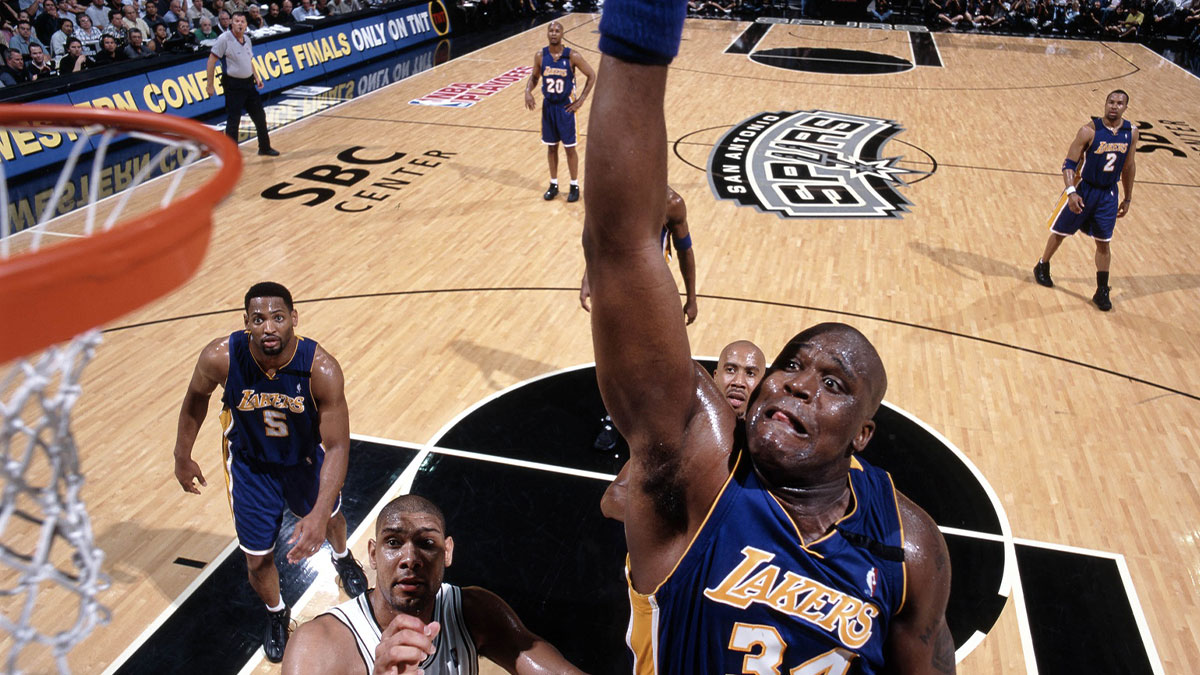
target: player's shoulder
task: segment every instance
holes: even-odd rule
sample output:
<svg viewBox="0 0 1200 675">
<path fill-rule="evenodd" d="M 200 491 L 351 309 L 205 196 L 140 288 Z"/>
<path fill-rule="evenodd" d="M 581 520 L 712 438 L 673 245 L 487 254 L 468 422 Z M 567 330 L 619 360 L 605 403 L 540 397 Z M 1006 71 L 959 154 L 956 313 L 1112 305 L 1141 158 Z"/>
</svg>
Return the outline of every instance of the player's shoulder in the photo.
<svg viewBox="0 0 1200 675">
<path fill-rule="evenodd" d="M 499 613 L 513 613 L 511 607 L 497 594 L 485 588 L 477 586 L 465 586 L 460 588 L 461 608 L 469 629 L 474 621 L 486 620 Z"/>
<path fill-rule="evenodd" d="M 214 339 L 207 343 L 200 353 L 199 360 L 201 364 L 207 367 L 228 367 L 230 355 L 230 335 L 225 335 Z"/>
<path fill-rule="evenodd" d="M 941 540 L 941 536 L 936 523 L 928 513 L 900 491 L 896 490 L 896 500 L 900 520 L 905 532 L 906 549 L 909 541 L 919 544 L 923 543 L 931 537 Z"/>
<path fill-rule="evenodd" d="M 284 675 L 317 672 L 335 675 L 344 674 L 348 675 L 361 673 L 362 659 L 359 653 L 355 637 L 349 627 L 330 614 L 323 614 L 303 624 L 289 637 L 282 667 Z"/>
<path fill-rule="evenodd" d="M 494 592 L 478 586 L 465 586 L 460 588 L 461 610 L 464 623 L 476 647 L 483 653 L 493 647 L 511 642 L 514 635 L 524 634 L 526 630 L 519 617 L 507 602 Z"/>
<path fill-rule="evenodd" d="M 340 362 L 327 350 L 320 344 L 314 342 L 313 361 L 313 369 L 314 373 L 321 372 L 325 374 L 332 375 L 334 371 L 341 372 Z"/>
<path fill-rule="evenodd" d="M 935 521 L 923 509 L 898 490 L 896 493 L 899 516 L 904 537 L 903 544 L 905 565 L 909 574 L 927 580 L 940 576 L 943 569 L 948 567 L 947 547 Z"/>
</svg>

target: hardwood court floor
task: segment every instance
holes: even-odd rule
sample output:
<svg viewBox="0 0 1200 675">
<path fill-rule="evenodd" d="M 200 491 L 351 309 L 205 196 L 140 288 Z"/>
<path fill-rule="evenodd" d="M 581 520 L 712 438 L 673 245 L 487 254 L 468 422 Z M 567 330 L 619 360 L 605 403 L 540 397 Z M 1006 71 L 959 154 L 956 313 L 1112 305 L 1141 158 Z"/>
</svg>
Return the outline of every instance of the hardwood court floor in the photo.
<svg viewBox="0 0 1200 675">
<path fill-rule="evenodd" d="M 1200 672 L 1197 573 L 1200 568 L 1200 459 L 1200 244 L 1190 235 L 1200 201 L 1200 159 L 1173 127 L 1200 128 L 1200 81 L 1139 45 L 970 35 L 936 35 L 942 67 L 919 67 L 893 75 L 820 74 L 772 68 L 724 50 L 748 26 L 742 22 L 689 21 L 667 91 L 671 183 L 687 201 L 698 266 L 700 317 L 689 330 L 694 353 L 712 355 L 731 339 L 751 338 L 770 354 L 801 327 L 829 319 L 853 323 L 875 341 L 889 369 L 889 402 L 929 424 L 964 453 L 994 489 L 1015 538 L 1123 555 L 1164 673 Z M 583 205 L 541 201 L 547 174 L 537 113 L 523 109 L 521 82 L 465 109 L 409 105 L 409 101 L 456 82 L 481 82 L 531 62 L 545 38 L 539 27 L 274 133 L 281 158 L 247 157 L 245 173 L 233 197 L 219 208 L 208 260 L 187 286 L 117 323 L 131 328 L 109 333 L 88 375 L 75 426 L 88 479 L 85 494 L 115 587 L 104 596 L 115 616 L 70 656 L 77 672 L 99 672 L 125 650 L 200 574 L 174 559 L 215 560 L 234 536 L 222 487 L 215 404 L 194 451 L 210 483 L 201 497 L 183 494 L 172 477 L 171 453 L 179 404 L 198 351 L 208 340 L 239 327 L 241 295 L 252 282 L 271 278 L 287 284 L 299 300 L 300 332 L 324 344 L 344 365 L 353 433 L 423 443 L 466 408 L 506 387 L 593 359 L 587 315 L 577 307 Z M 894 120 L 905 129 L 881 154 L 905 157 L 904 167 L 933 173 L 901 190 L 912 208 L 900 219 L 794 220 L 715 199 L 702 169 L 714 144 L 726 130 L 757 113 L 819 109 Z M 1113 312 L 1101 313 L 1089 303 L 1095 280 L 1090 242 L 1066 241 L 1054 261 L 1055 289 L 1036 286 L 1030 272 L 1045 242 L 1047 218 L 1061 188 L 1058 170 L 1071 137 L 1116 87 L 1131 93 L 1130 120 L 1150 122 L 1162 148 L 1140 155 L 1132 211 L 1120 221 L 1113 249 Z M 755 48 L 840 48 L 913 58 L 906 32 L 776 25 Z M 990 633 L 962 658 L 960 673 L 1027 673 L 1034 659 L 1015 595 Z M 296 176 L 321 165 L 350 166 L 336 155 L 353 146 L 365 158 L 405 157 L 362 167 L 371 175 L 320 204 L 262 197 L 264 191 L 328 187 Z M 566 40 L 597 66 L 595 17 L 567 16 Z M 331 581 L 323 576 L 301 619 L 338 600 Z M 368 189 L 386 176 L 409 182 Z M 352 545 L 365 558 L 366 536 Z"/>
</svg>

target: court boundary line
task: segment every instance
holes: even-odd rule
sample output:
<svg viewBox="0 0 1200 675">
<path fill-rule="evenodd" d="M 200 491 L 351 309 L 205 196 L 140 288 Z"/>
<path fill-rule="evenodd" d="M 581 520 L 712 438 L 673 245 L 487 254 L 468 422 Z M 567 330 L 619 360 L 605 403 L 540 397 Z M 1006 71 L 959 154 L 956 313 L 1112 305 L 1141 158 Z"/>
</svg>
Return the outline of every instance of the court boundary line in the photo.
<svg viewBox="0 0 1200 675">
<path fill-rule="evenodd" d="M 1174 66 L 1188 75 L 1200 81 L 1200 76 L 1166 58 L 1165 56 L 1160 53 L 1155 51 L 1147 46 L 1143 43 L 1137 43 L 1145 49 L 1169 64 Z"/>
<path fill-rule="evenodd" d="M 952 338 L 957 338 L 1049 359 L 1129 381 L 1200 402 L 1200 395 L 1093 364 L 1023 346 L 943 328 L 924 325 L 898 319 L 874 316 L 844 309 L 827 308 L 779 301 L 708 294 L 697 294 L 701 298 L 776 307 L 844 316 L 930 332 Z M 578 293 L 578 287 L 517 286 L 513 287 L 472 287 L 374 292 L 295 300 L 295 304 L 303 304 L 372 298 L 429 295 L 444 293 L 477 293 L 534 291 L 541 292 L 567 292 Z M 182 320 L 187 320 L 243 311 L 240 306 L 105 328 L 102 333 L 113 333 Z"/>
<path fill-rule="evenodd" d="M 110 675 L 122 666 L 181 606 L 199 587 L 206 580 L 215 572 L 219 565 L 214 562 L 223 560 L 238 548 L 238 541 L 235 535 L 229 543 L 214 559 L 209 561 L 192 582 L 158 614 L 155 619 L 102 671 L 102 675 Z"/>
<path fill-rule="evenodd" d="M 925 177 L 907 183 L 911 186 L 933 175 L 937 169 L 943 167 L 1017 174 L 1031 176 L 1060 177 L 1061 173 L 1023 169 L 943 163 L 938 161 L 924 148 L 895 137 L 890 142 L 903 143 L 918 150 L 933 159 L 934 170 L 926 173 Z M 705 132 L 721 129 L 728 131 L 739 123 L 735 122 L 725 126 L 716 126 L 699 129 L 684 133 L 671 143 L 675 157 L 691 168 L 707 173 L 707 168 L 695 164 L 678 152 L 678 146 L 692 146 L 711 149 L 712 144 L 695 141 L 688 141 L 683 139 Z M 1200 184 L 1175 183 L 1160 181 L 1145 180 L 1138 183 L 1142 185 L 1152 185 L 1160 187 L 1174 187 L 1188 189 L 1200 189 Z M 916 160 L 904 159 L 905 163 L 922 165 L 927 163 Z"/>
<path fill-rule="evenodd" d="M 794 31 L 789 31 L 788 35 L 797 39 L 830 44 L 874 44 L 891 41 L 890 35 L 878 40 L 848 41 L 843 41 L 823 40 L 815 38 L 803 36 Z M 889 34 L 894 33 L 901 33 L 912 34 L 908 31 L 886 30 L 881 31 Z M 832 28 L 847 27 L 849 26 L 807 26 L 809 27 Z M 795 27 L 801 27 L 797 24 L 786 24 Z M 880 30 L 882 29 L 865 28 L 867 30 Z M 771 25 L 785 25 L 772 23 Z M 854 28 L 863 28 L 860 26 Z"/>
</svg>

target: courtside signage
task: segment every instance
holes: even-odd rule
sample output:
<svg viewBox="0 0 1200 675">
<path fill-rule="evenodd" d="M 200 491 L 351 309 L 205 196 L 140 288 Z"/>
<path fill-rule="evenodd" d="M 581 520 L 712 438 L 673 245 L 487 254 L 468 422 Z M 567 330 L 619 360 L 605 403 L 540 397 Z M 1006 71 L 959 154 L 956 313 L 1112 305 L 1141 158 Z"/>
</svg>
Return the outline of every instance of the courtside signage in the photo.
<svg viewBox="0 0 1200 675">
<path fill-rule="evenodd" d="M 514 84 L 527 78 L 534 69 L 530 66 L 520 66 L 481 83 L 453 83 L 419 98 L 410 100 L 410 104 L 415 105 L 461 108 L 469 107 L 482 100 L 496 94 Z"/>
<path fill-rule="evenodd" d="M 441 2 L 435 0 L 426 4 L 411 5 L 355 21 L 284 36 L 254 45 L 254 68 L 264 83 L 264 93 L 270 93 L 321 77 L 367 60 L 435 39 L 449 30 L 449 17 Z M 183 63 L 93 86 L 40 102 L 68 103 L 75 106 L 166 113 L 195 118 L 220 110 L 224 105 L 219 76 L 215 83 L 216 97 L 207 94 L 207 54 Z M 11 178 L 63 161 L 63 145 L 52 135 L 0 130 L 0 154 L 5 164 L 6 177 Z"/>
<path fill-rule="evenodd" d="M 891 120 L 820 110 L 785 112 L 762 112 L 733 127 L 715 144 L 708 161 L 709 182 L 715 196 L 786 218 L 900 218 L 912 203 L 898 190 L 907 185 L 906 176 L 925 173 L 898 167 L 901 157 L 882 157 L 882 147 L 904 129 Z"/>
</svg>

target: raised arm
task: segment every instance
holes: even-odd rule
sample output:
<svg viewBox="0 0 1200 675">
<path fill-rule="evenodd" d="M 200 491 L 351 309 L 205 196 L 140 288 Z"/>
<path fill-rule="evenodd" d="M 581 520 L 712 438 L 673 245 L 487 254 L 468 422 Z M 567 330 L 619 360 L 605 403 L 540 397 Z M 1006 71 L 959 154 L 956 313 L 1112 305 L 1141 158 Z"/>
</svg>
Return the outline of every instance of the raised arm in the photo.
<svg viewBox="0 0 1200 675">
<path fill-rule="evenodd" d="M 1122 217 L 1127 214 L 1131 204 L 1132 193 L 1136 171 L 1135 158 L 1136 160 L 1136 148 L 1139 137 L 1139 133 L 1137 128 L 1133 126 L 1131 138 L 1131 144 L 1122 171 L 1121 179 L 1123 198 L 1119 205 L 1117 217 Z"/>
<path fill-rule="evenodd" d="M 614 0 L 607 4 L 601 25 L 603 54 L 589 124 L 584 245 L 592 304 L 591 319 L 598 383 L 607 410 L 630 448 L 626 536 L 634 585 L 640 592 L 651 588 L 668 575 L 710 506 L 729 470 L 723 461 L 731 445 L 715 438 L 717 422 L 724 411 L 731 427 L 733 411 L 700 404 L 702 395 L 718 396 L 710 378 L 692 360 L 675 284 L 661 253 L 660 234 L 665 219 L 666 175 L 666 137 L 664 105 L 666 65 L 642 65 L 613 56 L 622 51 L 634 58 L 648 54 L 666 64 L 674 53 L 651 52 L 655 45 L 678 44 L 686 5 L 680 0 Z"/>
<path fill-rule="evenodd" d="M 534 110 L 536 106 L 536 102 L 533 95 L 541 74 L 541 56 L 540 51 L 535 53 L 532 70 L 525 89 L 525 105 L 528 110 Z"/>
<path fill-rule="evenodd" d="M 514 611 L 503 599 L 488 590 L 478 587 L 464 587 L 462 591 L 463 611 L 467 626 L 475 641 L 478 653 L 494 662 L 509 673 L 520 675 L 574 674 L 583 672 L 567 661 L 555 647 L 526 628 Z"/>
<path fill-rule="evenodd" d="M 211 341 L 202 351 L 199 357 L 182 404 L 177 425 L 177 437 L 173 451 L 176 477 L 184 491 L 196 494 L 201 494 L 194 481 L 203 487 L 207 485 L 199 466 L 191 457 L 193 446 L 206 415 L 211 396 L 219 384 L 223 385 L 227 377 L 229 365 L 228 336 Z"/>
<path fill-rule="evenodd" d="M 595 72 L 579 52 L 573 50 L 571 53 L 571 65 L 582 73 L 586 79 L 585 85 L 581 94 L 570 104 L 565 108 L 569 112 L 576 112 L 582 108 L 593 87 L 595 76 Z"/>
<path fill-rule="evenodd" d="M 662 257 L 658 239 L 665 213 L 666 139 L 663 105 L 667 67 L 636 65 L 605 55 L 602 59 L 589 130 L 589 149 L 587 155 L 586 210 L 583 242 L 592 297 L 592 329 L 599 384 L 607 409 L 621 432 L 640 455 L 651 445 L 678 442 L 693 405 L 693 377 L 687 336 L 678 310 L 677 289 Z"/>
<path fill-rule="evenodd" d="M 320 474 L 317 498 L 311 512 L 299 521 L 289 542 L 294 544 L 288 554 L 289 562 L 294 563 L 304 558 L 325 540 L 327 524 L 344 482 L 348 464 L 349 446 L 349 427 L 348 408 L 344 393 L 344 376 L 336 359 L 318 345 L 313 361 L 311 381 L 311 390 L 318 410 L 321 441 L 325 454 Z"/>
<path fill-rule="evenodd" d="M 886 673 L 898 675 L 943 675 L 956 673 L 954 642 L 946 621 L 945 613 L 950 591 L 951 572 L 949 557 L 945 543 L 933 520 L 910 500 L 901 494 L 898 501 L 905 539 L 904 548 L 907 586 L 905 604 L 890 626 L 885 645 Z"/>
</svg>

